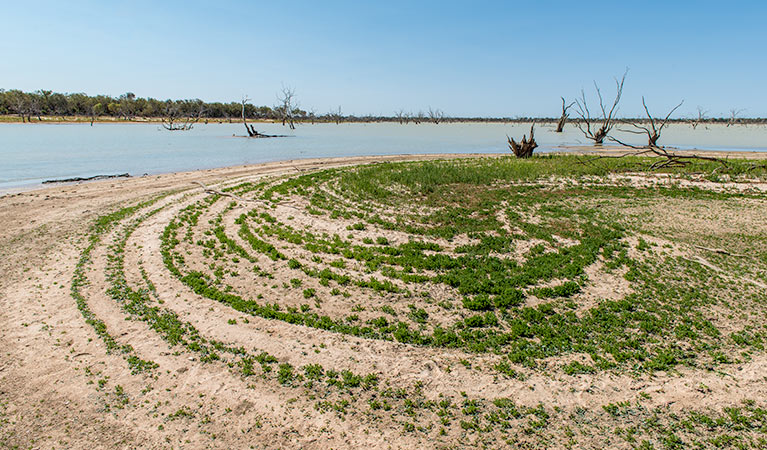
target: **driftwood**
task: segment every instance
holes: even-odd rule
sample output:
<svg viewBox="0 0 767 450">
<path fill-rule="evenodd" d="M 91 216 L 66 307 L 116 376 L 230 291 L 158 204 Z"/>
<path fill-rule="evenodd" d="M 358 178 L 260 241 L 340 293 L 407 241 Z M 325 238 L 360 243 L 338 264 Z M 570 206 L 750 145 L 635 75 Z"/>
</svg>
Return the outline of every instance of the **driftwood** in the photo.
<svg viewBox="0 0 767 450">
<path fill-rule="evenodd" d="M 512 138 L 507 135 L 507 139 L 509 147 L 517 158 L 527 158 L 532 156 L 534 149 L 538 146 L 534 138 L 534 122 L 531 126 L 529 141 L 525 135 L 523 135 L 522 141 L 518 143 Z"/>
<path fill-rule="evenodd" d="M 745 257 L 748 255 L 738 254 L 732 253 L 722 249 L 714 248 L 710 248 L 702 246 L 697 245 L 693 245 L 693 247 L 710 252 L 725 255 L 737 257 Z"/>
<path fill-rule="evenodd" d="M 64 183 L 71 182 L 92 181 L 108 179 L 115 178 L 127 178 L 132 176 L 128 173 L 122 173 L 124 174 L 106 175 L 99 175 L 88 177 L 78 177 L 62 179 L 58 179 L 46 180 L 41 183 L 43 184 Z"/>
<path fill-rule="evenodd" d="M 205 192 L 209 194 L 213 194 L 221 196 L 228 197 L 232 198 L 238 201 L 249 202 L 249 200 L 243 198 L 235 195 L 211 188 L 207 186 L 203 183 L 198 181 L 193 181 L 193 183 L 199 185 L 203 190 Z"/>
</svg>

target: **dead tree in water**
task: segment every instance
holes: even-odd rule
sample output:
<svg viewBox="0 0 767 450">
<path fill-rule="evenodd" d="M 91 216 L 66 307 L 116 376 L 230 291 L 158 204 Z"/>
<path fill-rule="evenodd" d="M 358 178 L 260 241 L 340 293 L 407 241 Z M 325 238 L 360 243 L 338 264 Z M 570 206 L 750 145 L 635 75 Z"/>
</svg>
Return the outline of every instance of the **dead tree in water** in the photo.
<svg viewBox="0 0 767 450">
<path fill-rule="evenodd" d="M 283 86 L 281 93 L 278 97 L 279 105 L 275 109 L 280 115 L 283 126 L 287 124 L 291 130 L 295 130 L 294 117 L 294 113 L 298 105 L 294 104 L 295 90 L 289 87 Z"/>
<path fill-rule="evenodd" d="M 186 113 L 182 111 L 182 107 L 177 103 L 169 100 L 166 104 L 163 116 L 161 118 L 163 128 L 169 131 L 187 131 L 192 129 L 195 123 L 199 121 L 204 112 L 204 108 L 201 102 L 197 113 Z"/>
<path fill-rule="evenodd" d="M 437 109 L 433 109 L 429 106 L 428 114 L 430 121 L 434 123 L 435 124 L 439 124 L 444 118 L 444 114 L 441 110 Z"/>
<path fill-rule="evenodd" d="M 534 138 L 534 123 L 532 123 L 530 131 L 530 136 L 529 141 L 525 135 L 523 135 L 522 141 L 518 143 L 512 138 L 507 135 L 508 144 L 510 148 L 516 157 L 521 158 L 527 158 L 532 156 L 534 149 L 538 146 Z"/>
<path fill-rule="evenodd" d="M 738 115 L 744 111 L 743 109 L 731 109 L 730 112 L 730 118 L 729 118 L 726 126 L 729 127 L 736 124 L 739 120 Z"/>
<path fill-rule="evenodd" d="M 636 128 L 638 130 L 622 130 L 630 133 L 639 134 L 647 134 L 648 138 L 648 148 L 657 147 L 657 142 L 660 138 L 662 129 L 665 127 L 670 117 L 678 108 L 682 106 L 683 101 L 676 105 L 659 124 L 655 120 L 650 113 L 643 96 L 641 100 L 649 121 L 649 127 L 632 122 L 624 122 Z"/>
<path fill-rule="evenodd" d="M 567 110 L 575 104 L 575 102 L 572 102 L 567 106 L 564 97 L 561 97 L 562 103 L 562 111 L 561 116 L 557 123 L 556 132 L 563 132 L 564 127 L 569 116 Z"/>
<path fill-rule="evenodd" d="M 708 111 L 701 109 L 703 108 L 699 106 L 697 107 L 698 115 L 697 119 L 695 119 L 691 121 L 691 125 L 693 129 L 696 129 L 698 125 L 702 122 L 706 120 L 706 115 Z"/>
<path fill-rule="evenodd" d="M 242 120 L 248 134 L 248 137 L 259 137 L 264 136 L 255 130 L 254 125 L 248 125 L 245 115 L 245 109 L 246 105 L 249 101 L 248 96 L 243 96 L 241 103 L 242 107 Z"/>
<path fill-rule="evenodd" d="M 620 81 L 616 78 L 616 95 L 612 106 L 608 111 L 605 105 L 599 88 L 595 81 L 594 85 L 599 99 L 599 104 L 602 114 L 601 118 L 591 116 L 586 100 L 584 91 L 581 89 L 581 98 L 576 100 L 576 112 L 580 118 L 576 121 L 576 125 L 582 131 L 587 138 L 593 140 L 595 144 L 602 144 L 604 140 L 612 129 L 615 123 L 615 116 L 621 98 L 627 70 L 623 75 Z"/>
<path fill-rule="evenodd" d="M 342 107 L 339 105 L 337 109 L 332 110 L 327 114 L 327 118 L 331 121 L 335 122 L 338 126 L 343 118 Z"/>
<path fill-rule="evenodd" d="M 727 167 L 727 161 L 720 158 L 691 154 L 687 154 L 670 151 L 662 146 L 658 145 L 658 141 L 661 135 L 662 130 L 667 123 L 670 117 L 683 103 L 682 101 L 670 111 L 660 123 L 651 115 L 643 97 L 642 102 L 649 121 L 650 126 L 648 127 L 632 123 L 629 124 L 642 131 L 622 130 L 627 132 L 645 134 L 648 136 L 648 143 L 644 146 L 636 146 L 623 142 L 616 138 L 611 136 L 609 139 L 629 148 L 637 150 L 633 155 L 653 155 L 660 158 L 649 165 L 648 169 L 652 170 L 670 167 L 681 166 L 686 165 L 693 160 L 698 160 L 715 161 Z M 614 157 L 622 157 L 627 155 L 613 156 Z"/>
</svg>

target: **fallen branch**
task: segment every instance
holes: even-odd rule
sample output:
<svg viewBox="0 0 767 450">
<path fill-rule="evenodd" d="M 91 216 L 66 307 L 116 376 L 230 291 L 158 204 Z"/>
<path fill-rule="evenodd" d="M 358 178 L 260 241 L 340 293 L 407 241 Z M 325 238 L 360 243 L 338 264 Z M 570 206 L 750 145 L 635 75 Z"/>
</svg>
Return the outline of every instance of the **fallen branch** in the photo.
<svg viewBox="0 0 767 450">
<path fill-rule="evenodd" d="M 226 193 L 216 189 L 210 188 L 201 182 L 197 181 L 193 181 L 193 183 L 198 185 L 202 188 L 205 193 L 228 197 L 233 198 L 238 201 L 248 202 L 251 201 L 230 193 Z"/>
<path fill-rule="evenodd" d="M 609 135 L 608 139 L 626 147 L 638 150 L 644 150 L 644 153 L 650 153 L 655 156 L 664 158 L 663 160 L 657 161 L 650 165 L 649 168 L 651 170 L 674 166 L 684 166 L 691 160 L 703 160 L 717 162 L 726 167 L 728 166 L 726 159 L 714 157 L 691 154 L 686 155 L 672 152 L 663 147 L 656 145 L 636 146 L 623 142 Z"/>
<path fill-rule="evenodd" d="M 715 253 L 731 256 L 740 257 L 745 257 L 748 255 L 740 254 L 735 254 L 722 249 L 715 248 L 711 248 L 697 245 L 693 245 L 693 247 L 710 252 Z"/>
<path fill-rule="evenodd" d="M 78 177 L 62 179 L 58 179 L 46 180 L 41 183 L 43 184 L 61 183 L 72 182 L 91 181 L 107 179 L 118 178 L 127 178 L 132 176 L 128 173 L 122 173 L 124 174 L 106 175 L 99 175 L 88 177 Z"/>
</svg>

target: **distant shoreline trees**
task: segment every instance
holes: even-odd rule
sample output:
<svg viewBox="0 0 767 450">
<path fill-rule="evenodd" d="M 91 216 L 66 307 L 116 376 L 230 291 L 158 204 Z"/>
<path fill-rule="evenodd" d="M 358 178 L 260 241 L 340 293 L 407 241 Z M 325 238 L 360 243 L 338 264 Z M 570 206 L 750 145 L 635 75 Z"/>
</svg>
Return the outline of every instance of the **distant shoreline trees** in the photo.
<svg viewBox="0 0 767 450">
<path fill-rule="evenodd" d="M 401 109 L 389 116 L 373 115 L 356 116 L 342 113 L 340 106 L 320 116 L 312 109 L 308 112 L 297 106 L 292 88 L 284 88 L 276 106 L 258 106 L 248 103 L 243 107 L 242 102 L 204 102 L 200 99 L 166 100 L 138 97 L 132 91 L 116 97 L 105 95 L 89 95 L 82 93 L 59 93 L 48 90 L 26 92 L 16 89 L 8 90 L 0 89 L 0 116 L 16 115 L 22 122 L 41 121 L 43 117 L 65 119 L 76 117 L 85 118 L 92 123 L 101 120 L 122 120 L 127 121 L 152 119 L 159 121 L 168 116 L 168 111 L 172 111 L 174 116 L 184 118 L 196 118 L 201 121 L 225 121 L 231 123 L 241 121 L 243 114 L 246 120 L 269 120 L 284 122 L 287 127 L 290 123 L 391 122 L 405 125 L 430 122 L 436 124 L 455 122 L 492 122 L 549 124 L 556 127 L 563 117 L 462 117 L 446 116 L 441 110 L 429 108 L 429 114 L 420 111 L 416 114 Z M 767 123 L 767 118 L 748 118 L 740 116 L 742 110 L 731 110 L 727 116 L 719 118 L 709 117 L 699 108 L 697 117 L 669 119 L 668 123 L 690 123 L 694 128 L 701 123 L 721 123 L 729 126 Z M 646 117 L 624 118 L 623 121 L 646 122 Z"/>
<path fill-rule="evenodd" d="M 7 91 L 0 89 L 0 115 L 18 115 L 23 122 L 29 122 L 34 118 L 40 120 L 41 116 L 56 117 L 71 117 L 75 116 L 88 117 L 93 121 L 102 118 L 120 119 L 129 121 L 138 118 L 165 118 L 169 109 L 178 117 L 198 117 L 202 109 L 205 118 L 227 120 L 238 119 L 242 114 L 242 106 L 240 102 L 204 102 L 198 99 L 170 100 L 160 100 L 152 98 L 141 98 L 130 92 L 117 97 L 102 95 L 91 96 L 83 93 L 59 93 L 43 90 L 32 92 L 24 92 L 16 89 Z M 248 119 L 280 119 L 279 112 L 268 106 L 258 106 L 246 104 L 244 114 Z M 293 111 L 301 117 L 305 116 L 306 112 L 299 110 Z"/>
</svg>

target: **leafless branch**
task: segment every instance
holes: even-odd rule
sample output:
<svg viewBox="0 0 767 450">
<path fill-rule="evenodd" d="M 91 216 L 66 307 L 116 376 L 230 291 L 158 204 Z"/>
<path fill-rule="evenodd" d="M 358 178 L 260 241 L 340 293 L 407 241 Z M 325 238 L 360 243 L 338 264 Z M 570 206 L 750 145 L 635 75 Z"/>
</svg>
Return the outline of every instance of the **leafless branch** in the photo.
<svg viewBox="0 0 767 450">
<path fill-rule="evenodd" d="M 582 89 L 580 99 L 576 99 L 576 114 L 580 117 L 576 122 L 576 126 L 581 130 L 588 139 L 593 140 L 595 144 L 602 144 L 604 140 L 612 129 L 615 123 L 615 116 L 617 112 L 628 70 L 627 68 L 621 79 L 615 79 L 616 85 L 616 95 L 612 105 L 608 111 L 599 87 L 594 81 L 595 88 L 599 102 L 599 106 L 602 114 L 601 118 L 592 118 L 589 110 L 584 91 Z M 599 122 L 594 124 L 594 130 L 592 130 L 592 122 Z"/>
<path fill-rule="evenodd" d="M 295 102 L 295 90 L 289 86 L 283 86 L 280 94 L 278 94 L 278 98 L 279 104 L 274 108 L 280 115 L 283 126 L 287 124 L 291 130 L 295 130 L 295 110 L 299 107 Z"/>
<path fill-rule="evenodd" d="M 648 146 L 650 147 L 657 146 L 657 142 L 661 135 L 662 130 L 666 125 L 670 117 L 677 109 L 681 107 L 684 101 L 681 102 L 672 109 L 670 111 L 665 118 L 663 118 L 659 125 L 648 110 L 644 96 L 642 98 L 642 103 L 649 122 L 649 127 L 641 125 L 637 123 L 628 121 L 619 121 L 622 123 L 630 125 L 636 128 L 638 130 L 621 130 L 623 131 L 636 134 L 647 134 L 648 138 Z"/>
<path fill-rule="evenodd" d="M 437 109 L 433 109 L 429 106 L 428 114 L 430 121 L 434 123 L 435 124 L 439 124 L 444 118 L 444 114 L 441 110 Z"/>
<path fill-rule="evenodd" d="M 569 116 L 568 109 L 572 107 L 576 102 L 574 101 L 567 105 L 564 97 L 561 97 L 562 103 L 562 112 L 556 128 L 556 132 L 562 132 Z"/>
</svg>

